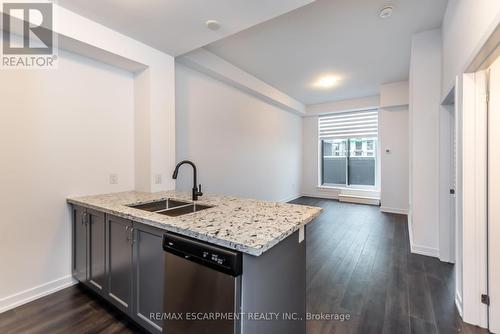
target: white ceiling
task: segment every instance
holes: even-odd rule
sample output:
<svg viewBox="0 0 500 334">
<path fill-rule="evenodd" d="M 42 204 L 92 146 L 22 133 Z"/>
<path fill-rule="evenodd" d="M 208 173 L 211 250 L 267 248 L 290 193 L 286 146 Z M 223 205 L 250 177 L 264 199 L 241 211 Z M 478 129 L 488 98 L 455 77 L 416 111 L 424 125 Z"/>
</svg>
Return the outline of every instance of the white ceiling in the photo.
<svg viewBox="0 0 500 334">
<path fill-rule="evenodd" d="M 384 0 L 317 0 L 316 2 L 213 43 L 207 47 L 210 51 L 306 104 L 312 104 L 375 95 L 379 94 L 379 84 L 408 79 L 412 33 L 440 27 L 448 0 L 389 0 L 395 7 L 394 15 L 390 18 L 383 20 L 378 17 L 378 11 L 388 2 Z M 323 74 L 332 74 L 342 78 L 336 87 L 324 90 L 313 87 L 314 81 Z"/>
<path fill-rule="evenodd" d="M 312 2 L 311 0 L 182 0 L 57 0 L 58 4 L 70 10 L 174 56 L 185 53 L 275 17 Z M 212 19 L 220 21 L 222 27 L 217 31 L 211 31 L 205 27 L 205 22 Z"/>
</svg>

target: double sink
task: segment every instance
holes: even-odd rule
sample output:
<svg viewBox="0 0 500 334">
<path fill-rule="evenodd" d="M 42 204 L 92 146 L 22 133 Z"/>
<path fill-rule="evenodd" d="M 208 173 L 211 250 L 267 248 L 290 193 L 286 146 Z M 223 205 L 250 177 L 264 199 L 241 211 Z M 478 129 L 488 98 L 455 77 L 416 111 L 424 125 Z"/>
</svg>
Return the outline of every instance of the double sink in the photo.
<svg viewBox="0 0 500 334">
<path fill-rule="evenodd" d="M 207 209 L 213 207 L 211 206 L 203 205 L 190 202 L 179 201 L 174 199 L 165 199 L 146 203 L 129 205 L 127 206 L 129 207 L 145 211 L 152 212 L 173 217 L 181 216 L 187 214 L 196 212 Z"/>
</svg>

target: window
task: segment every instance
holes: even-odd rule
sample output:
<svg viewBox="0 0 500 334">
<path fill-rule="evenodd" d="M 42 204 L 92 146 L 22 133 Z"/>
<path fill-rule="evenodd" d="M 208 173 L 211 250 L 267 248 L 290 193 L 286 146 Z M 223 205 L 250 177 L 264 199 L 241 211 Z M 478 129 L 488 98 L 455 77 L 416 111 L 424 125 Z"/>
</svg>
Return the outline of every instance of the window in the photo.
<svg viewBox="0 0 500 334">
<path fill-rule="evenodd" d="M 353 187 L 372 187 L 376 185 L 377 149 L 378 127 L 378 110 L 359 111 L 358 112 L 340 113 L 319 117 L 319 138 L 321 146 L 321 185 L 337 185 Z"/>
</svg>

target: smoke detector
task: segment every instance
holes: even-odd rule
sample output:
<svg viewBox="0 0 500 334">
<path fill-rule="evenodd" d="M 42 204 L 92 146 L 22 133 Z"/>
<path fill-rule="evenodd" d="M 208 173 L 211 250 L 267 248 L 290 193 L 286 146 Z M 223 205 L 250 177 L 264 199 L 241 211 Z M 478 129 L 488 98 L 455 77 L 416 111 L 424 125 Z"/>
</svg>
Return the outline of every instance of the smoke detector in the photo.
<svg viewBox="0 0 500 334">
<path fill-rule="evenodd" d="M 386 19 L 392 16 L 393 15 L 394 7 L 391 5 L 386 5 L 381 9 L 379 13 L 379 17 L 382 19 Z"/>
<path fill-rule="evenodd" d="M 220 23 L 218 21 L 214 20 L 207 20 L 205 23 L 206 27 L 211 30 L 215 31 L 220 29 Z"/>
</svg>

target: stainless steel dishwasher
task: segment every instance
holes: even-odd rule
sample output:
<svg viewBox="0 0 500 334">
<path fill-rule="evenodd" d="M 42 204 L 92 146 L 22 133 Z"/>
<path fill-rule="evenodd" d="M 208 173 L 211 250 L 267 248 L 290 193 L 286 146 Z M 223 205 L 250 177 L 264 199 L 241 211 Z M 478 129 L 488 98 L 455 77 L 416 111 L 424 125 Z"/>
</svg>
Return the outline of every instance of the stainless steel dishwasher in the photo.
<svg viewBox="0 0 500 334">
<path fill-rule="evenodd" d="M 242 261 L 242 253 L 227 249 L 172 233 L 166 233 L 163 239 L 163 248 L 166 252 L 165 261 L 164 302 L 164 322 L 163 333 L 174 334 L 235 334 L 240 333 L 240 325 L 239 316 L 240 312 Z"/>
</svg>

